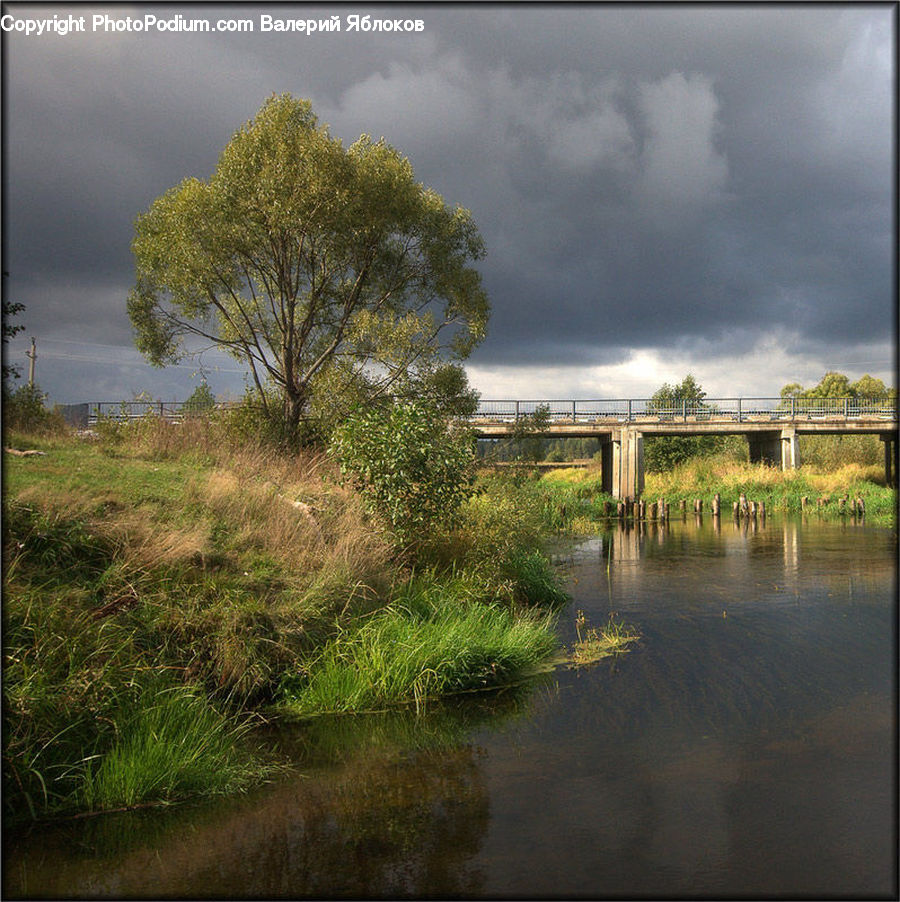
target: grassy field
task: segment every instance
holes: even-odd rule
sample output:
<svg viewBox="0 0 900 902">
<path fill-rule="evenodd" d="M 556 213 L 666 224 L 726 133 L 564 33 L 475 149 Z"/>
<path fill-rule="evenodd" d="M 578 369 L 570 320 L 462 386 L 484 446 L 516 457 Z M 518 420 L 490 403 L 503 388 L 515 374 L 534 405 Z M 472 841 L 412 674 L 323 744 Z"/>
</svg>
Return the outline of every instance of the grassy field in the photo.
<svg viewBox="0 0 900 902">
<path fill-rule="evenodd" d="M 423 704 L 437 695 L 503 685 L 525 677 L 556 649 L 551 608 L 566 597 L 538 542 L 544 527 L 540 507 L 516 504 L 512 493 L 497 485 L 482 486 L 468 502 L 454 531 L 427 537 L 419 561 L 398 558 L 386 537 L 321 453 L 288 454 L 232 441 L 220 423 L 199 419 L 176 426 L 151 421 L 91 438 L 63 432 L 48 435 L 6 434 L 5 447 L 41 452 L 26 456 L 4 453 L 4 808 L 13 820 L 171 801 L 196 793 L 230 792 L 264 778 L 276 765 L 255 747 L 252 723 L 277 711 L 302 715 Z"/>
</svg>

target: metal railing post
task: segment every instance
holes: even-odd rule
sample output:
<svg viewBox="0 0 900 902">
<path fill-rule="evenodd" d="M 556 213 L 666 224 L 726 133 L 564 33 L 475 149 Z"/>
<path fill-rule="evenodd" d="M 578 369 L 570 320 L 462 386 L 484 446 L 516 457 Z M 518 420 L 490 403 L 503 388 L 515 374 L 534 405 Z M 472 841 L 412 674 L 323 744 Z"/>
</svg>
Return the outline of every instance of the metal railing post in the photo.
<svg viewBox="0 0 900 902">
<path fill-rule="evenodd" d="M 519 418 L 519 405 L 520 403 L 517 399 L 515 402 L 515 421 L 517 422 Z"/>
<path fill-rule="evenodd" d="M 627 414 L 626 421 L 629 422 L 632 420 L 632 401 L 630 398 L 628 401 Z"/>
<path fill-rule="evenodd" d="M 741 400 L 740 398 L 737 399 L 737 403 L 738 423 L 742 422 L 742 409 Z"/>
<path fill-rule="evenodd" d="M 573 425 L 576 421 L 576 402 L 574 399 L 572 402 L 572 415 Z"/>
</svg>

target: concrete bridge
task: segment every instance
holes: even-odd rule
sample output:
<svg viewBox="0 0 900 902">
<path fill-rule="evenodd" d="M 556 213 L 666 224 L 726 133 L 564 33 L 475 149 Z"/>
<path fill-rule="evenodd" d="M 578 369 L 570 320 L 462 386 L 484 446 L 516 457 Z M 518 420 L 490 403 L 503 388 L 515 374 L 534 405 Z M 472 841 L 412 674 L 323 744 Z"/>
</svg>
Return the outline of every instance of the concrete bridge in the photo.
<svg viewBox="0 0 900 902">
<path fill-rule="evenodd" d="M 708 399 L 701 401 L 679 401 L 666 407 L 648 399 L 603 400 L 482 400 L 470 422 L 479 438 L 499 438 L 526 434 L 548 437 L 597 438 L 601 441 L 603 490 L 622 500 L 640 497 L 644 484 L 643 440 L 645 436 L 682 436 L 742 434 L 747 437 L 751 462 L 761 461 L 786 470 L 800 467 L 799 436 L 806 434 L 877 434 L 884 444 L 886 484 L 895 485 L 898 421 L 896 402 L 849 398 L 829 399 L 738 398 Z"/>
</svg>

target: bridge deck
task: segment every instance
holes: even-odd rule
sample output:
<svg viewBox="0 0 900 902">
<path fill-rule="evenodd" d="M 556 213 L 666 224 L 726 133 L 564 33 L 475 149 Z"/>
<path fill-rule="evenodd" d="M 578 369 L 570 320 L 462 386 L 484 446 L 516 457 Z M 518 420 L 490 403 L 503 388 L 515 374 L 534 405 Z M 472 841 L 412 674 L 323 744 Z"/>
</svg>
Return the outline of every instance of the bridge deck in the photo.
<svg viewBox="0 0 900 902">
<path fill-rule="evenodd" d="M 898 431 L 897 406 L 892 402 L 850 398 L 826 399 L 739 398 L 735 399 L 706 399 L 702 402 L 682 402 L 662 407 L 650 399 L 525 401 L 519 400 L 483 400 L 469 423 L 484 437 L 511 435 L 528 422 L 528 433 L 554 436 L 587 437 L 608 434 L 626 427 L 648 434 L 690 435 L 695 434 L 745 434 L 793 427 L 798 433 L 853 433 L 886 434 Z"/>
</svg>

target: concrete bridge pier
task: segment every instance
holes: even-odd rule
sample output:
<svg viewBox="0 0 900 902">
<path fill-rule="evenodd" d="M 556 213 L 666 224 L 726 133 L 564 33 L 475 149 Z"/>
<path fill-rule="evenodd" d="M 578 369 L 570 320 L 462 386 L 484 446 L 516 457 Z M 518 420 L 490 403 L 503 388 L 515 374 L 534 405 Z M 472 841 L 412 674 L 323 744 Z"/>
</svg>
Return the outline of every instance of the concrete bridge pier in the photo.
<svg viewBox="0 0 900 902">
<path fill-rule="evenodd" d="M 787 470 L 799 468 L 800 464 L 799 438 L 794 427 L 788 427 L 781 430 L 765 431 L 747 434 L 750 462 L 754 463 L 761 462 Z"/>
<path fill-rule="evenodd" d="M 641 496 L 644 486 L 644 470 L 643 433 L 629 427 L 622 427 L 614 430 L 601 444 L 601 475 L 603 491 L 620 500 L 633 500 Z"/>
<path fill-rule="evenodd" d="M 897 455 L 898 448 L 897 443 L 897 435 L 894 433 L 882 433 L 879 437 L 884 446 L 885 482 L 888 487 L 896 487 L 897 470 L 898 466 Z"/>
</svg>

